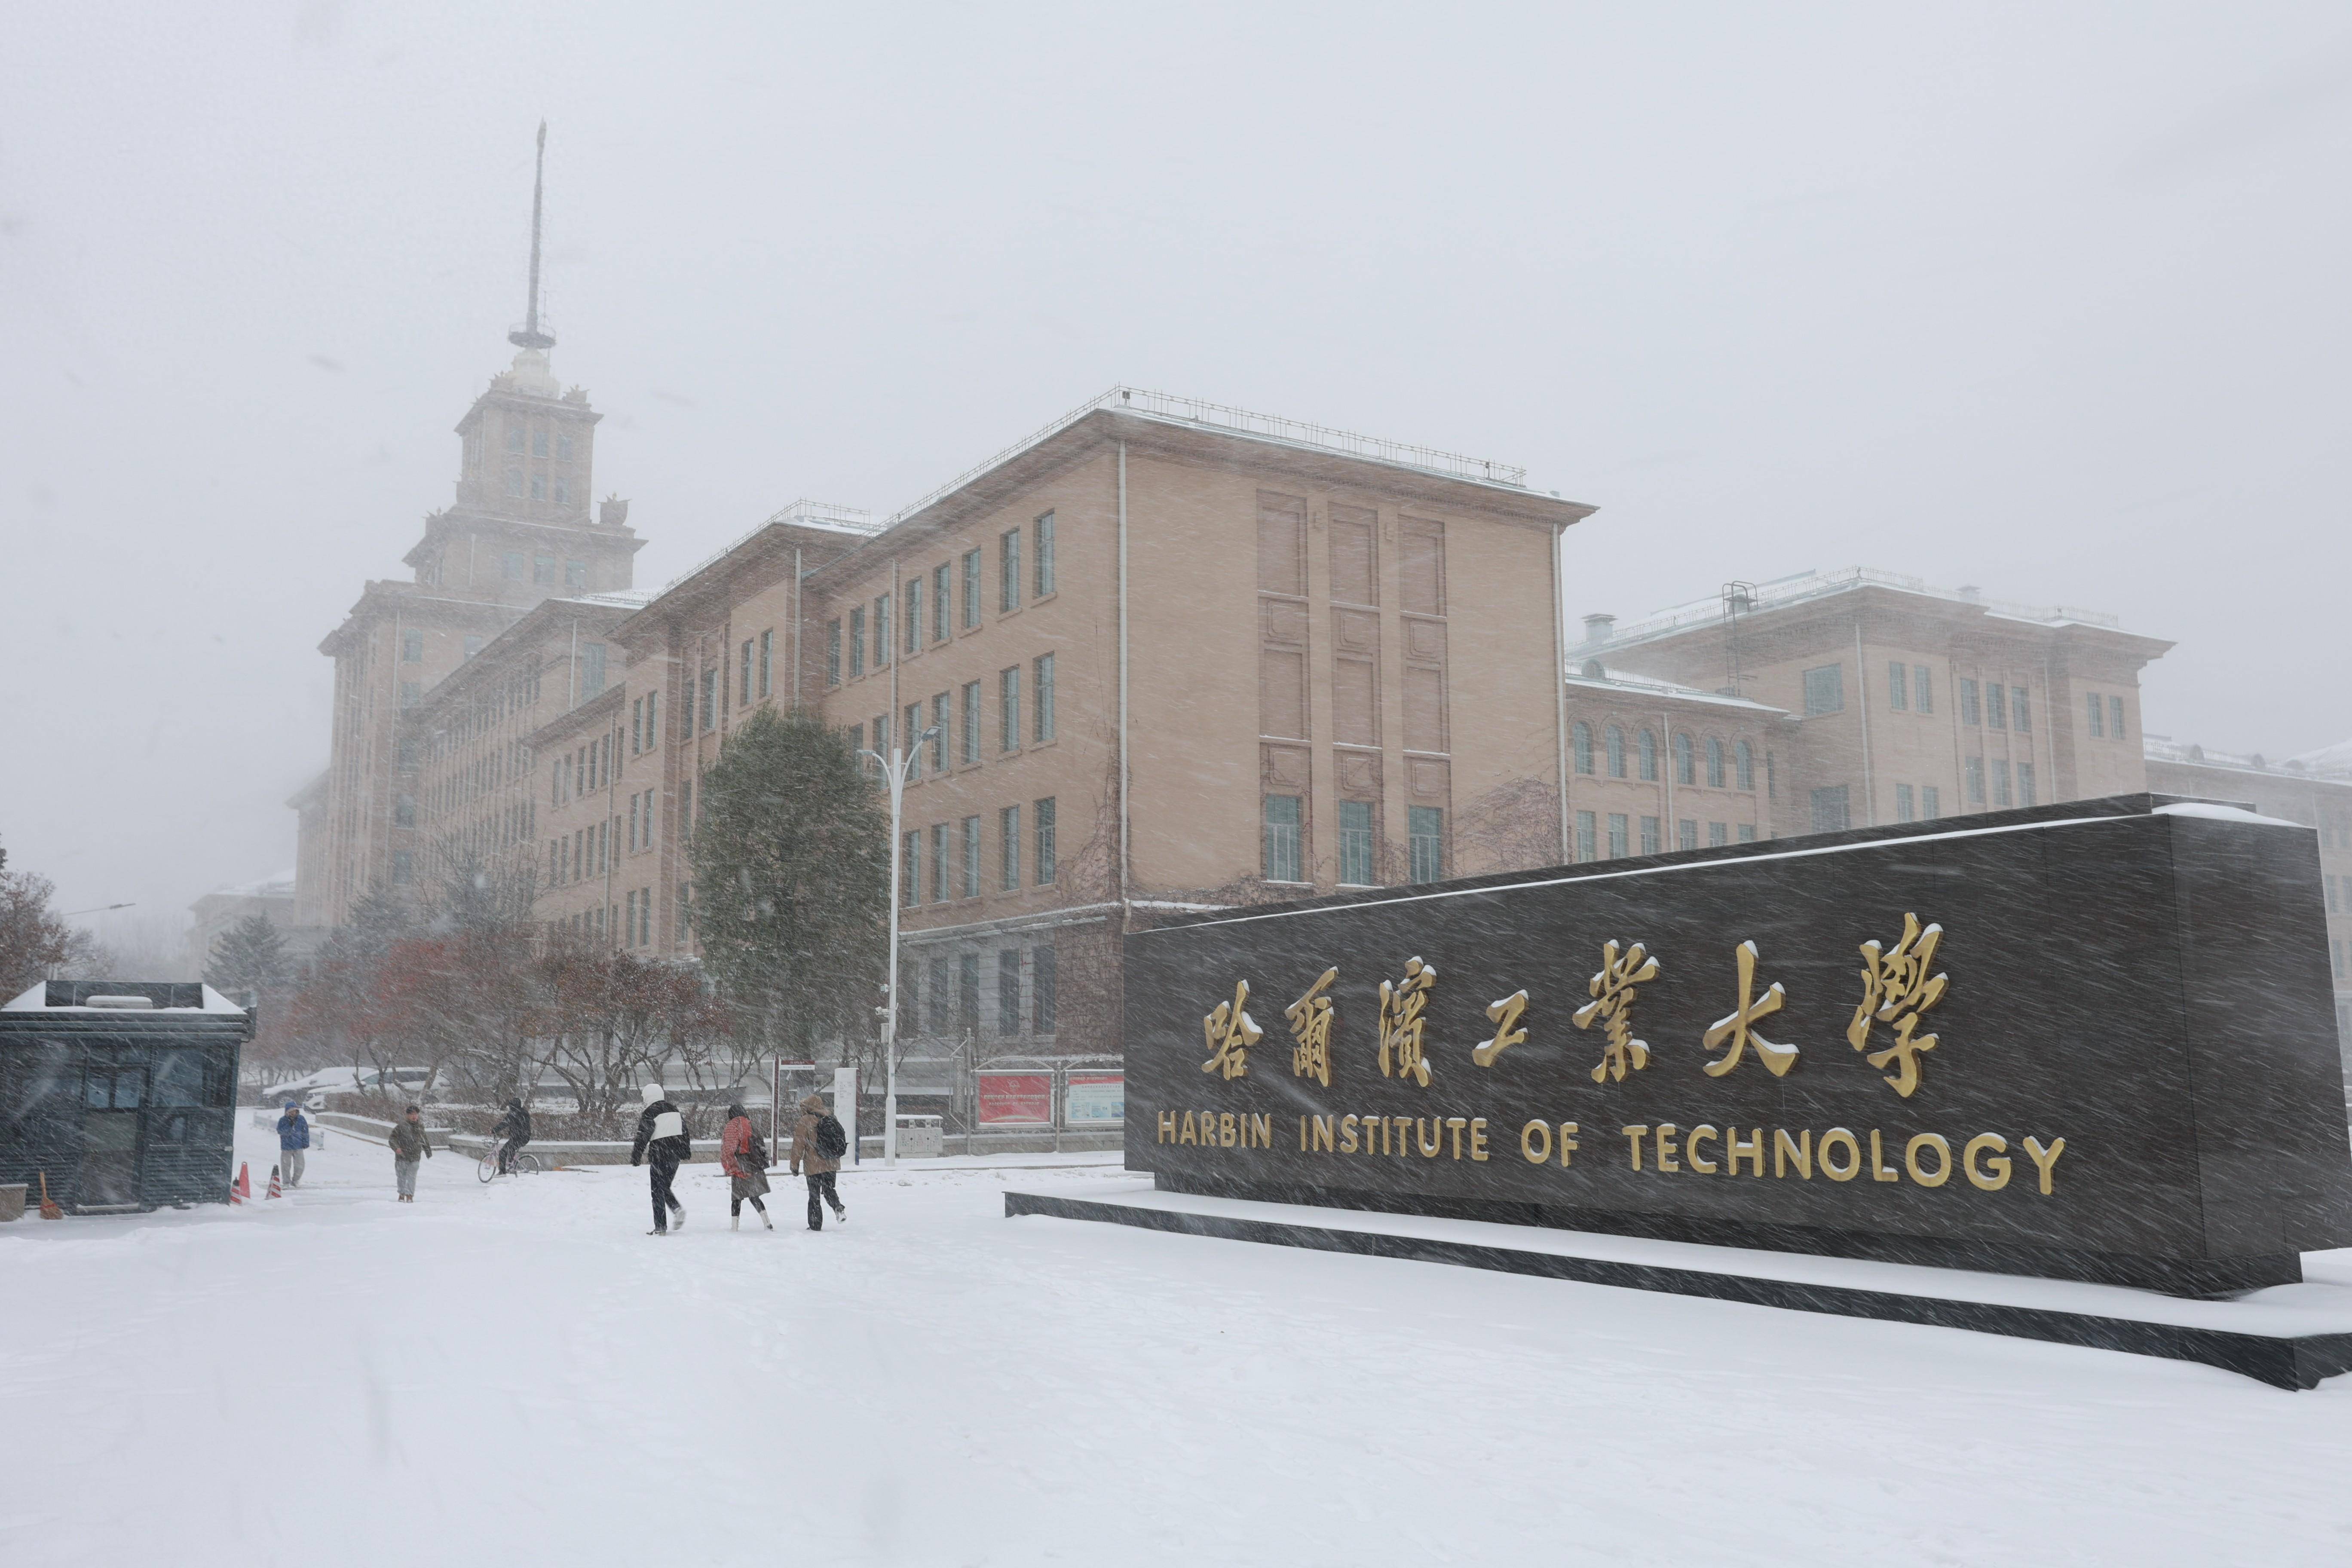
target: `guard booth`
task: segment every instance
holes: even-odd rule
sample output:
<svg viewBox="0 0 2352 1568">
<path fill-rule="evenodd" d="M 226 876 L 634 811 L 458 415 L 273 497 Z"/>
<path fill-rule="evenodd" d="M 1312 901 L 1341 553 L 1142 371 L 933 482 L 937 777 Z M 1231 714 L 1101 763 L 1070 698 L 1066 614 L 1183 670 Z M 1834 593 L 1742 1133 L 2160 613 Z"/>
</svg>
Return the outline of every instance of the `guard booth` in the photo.
<svg viewBox="0 0 2352 1568">
<path fill-rule="evenodd" d="M 241 1047 L 253 1035 L 253 1014 L 198 984 L 75 981 L 38 984 L 0 1007 L 0 1184 L 46 1182 L 50 1196 L 73 1213 L 115 1213 L 227 1200 L 232 1171 L 235 1100 Z"/>
</svg>

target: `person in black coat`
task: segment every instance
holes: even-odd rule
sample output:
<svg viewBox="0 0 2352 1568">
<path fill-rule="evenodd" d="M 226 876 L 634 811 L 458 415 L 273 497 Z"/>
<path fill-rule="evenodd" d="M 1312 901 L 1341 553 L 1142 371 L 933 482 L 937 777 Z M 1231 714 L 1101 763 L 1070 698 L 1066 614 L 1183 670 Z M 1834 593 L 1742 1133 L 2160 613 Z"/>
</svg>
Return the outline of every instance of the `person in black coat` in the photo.
<svg viewBox="0 0 2352 1568">
<path fill-rule="evenodd" d="M 679 1110 L 665 1097 L 659 1084 L 646 1084 L 642 1091 L 646 1105 L 640 1115 L 631 1157 L 633 1167 L 650 1159 L 651 1196 L 654 1223 L 650 1235 L 666 1235 L 674 1215 L 676 1226 L 684 1228 L 685 1210 L 671 1190 L 677 1167 L 690 1156 L 690 1144 Z"/>
<path fill-rule="evenodd" d="M 530 1113 L 519 1100 L 510 1100 L 492 1131 L 492 1135 L 506 1140 L 499 1148 L 498 1168 L 500 1174 L 509 1173 L 515 1152 L 530 1142 L 531 1136 Z"/>
</svg>

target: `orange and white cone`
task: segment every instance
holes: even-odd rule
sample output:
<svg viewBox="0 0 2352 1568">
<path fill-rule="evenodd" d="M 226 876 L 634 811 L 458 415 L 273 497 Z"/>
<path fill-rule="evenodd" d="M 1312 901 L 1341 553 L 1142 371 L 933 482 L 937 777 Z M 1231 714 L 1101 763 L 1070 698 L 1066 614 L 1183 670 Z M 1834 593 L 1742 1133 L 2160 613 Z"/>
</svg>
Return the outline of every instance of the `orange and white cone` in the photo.
<svg viewBox="0 0 2352 1568">
<path fill-rule="evenodd" d="M 267 1194 L 267 1199 L 278 1199 L 283 1195 L 280 1180 L 280 1166 L 273 1165 L 271 1175 Z"/>
<path fill-rule="evenodd" d="M 251 1194 L 248 1164 L 241 1163 L 238 1175 L 230 1186 L 230 1200 L 233 1205 L 250 1201 Z"/>
</svg>

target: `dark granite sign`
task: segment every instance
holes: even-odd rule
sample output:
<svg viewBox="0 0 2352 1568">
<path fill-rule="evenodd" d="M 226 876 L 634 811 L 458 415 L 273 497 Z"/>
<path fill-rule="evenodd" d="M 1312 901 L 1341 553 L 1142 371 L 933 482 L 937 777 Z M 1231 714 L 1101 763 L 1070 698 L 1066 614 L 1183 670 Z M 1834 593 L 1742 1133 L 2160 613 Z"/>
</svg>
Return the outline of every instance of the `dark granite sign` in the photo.
<svg viewBox="0 0 2352 1568">
<path fill-rule="evenodd" d="M 1175 1189 L 2098 1279 L 2205 1295 L 2300 1278 L 2299 1251 L 2352 1244 L 2352 1182 L 2314 833 L 2221 807 L 2132 796 L 1926 824 L 1693 851 L 1187 919 L 1129 937 L 1125 970 L 1129 1163 Z"/>
</svg>

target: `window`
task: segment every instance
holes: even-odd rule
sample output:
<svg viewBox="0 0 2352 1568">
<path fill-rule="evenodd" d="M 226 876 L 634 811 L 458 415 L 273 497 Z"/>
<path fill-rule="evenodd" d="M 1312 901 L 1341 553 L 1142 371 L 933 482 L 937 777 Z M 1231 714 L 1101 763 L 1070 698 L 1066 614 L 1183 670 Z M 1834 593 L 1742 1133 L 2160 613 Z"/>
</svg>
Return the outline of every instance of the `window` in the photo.
<svg viewBox="0 0 2352 1568">
<path fill-rule="evenodd" d="M 422 663 L 424 640 L 422 630 L 407 629 L 403 631 L 401 640 L 402 652 L 401 658 L 404 663 Z M 2095 722 L 2097 700 L 2094 699 L 2094 718 Z"/>
<path fill-rule="evenodd" d="M 2011 688 L 2011 707 L 2012 729 L 2019 733 L 2030 732 L 2032 727 L 2029 691 L 2025 686 L 2016 686 Z"/>
<path fill-rule="evenodd" d="M 509 421 L 506 426 L 506 451 L 511 454 L 521 455 L 525 449 L 525 427 L 520 421 Z"/>
<path fill-rule="evenodd" d="M 1576 855 L 1579 862 L 1590 862 L 1597 859 L 1596 837 L 1596 820 L 1594 812 L 1580 810 L 1576 814 Z"/>
<path fill-rule="evenodd" d="M 931 902 L 945 902 L 950 896 L 950 826 L 944 822 L 933 825 L 930 831 L 931 846 Z"/>
<path fill-rule="evenodd" d="M 2105 738 L 2103 698 L 2098 694 L 2091 693 L 2085 696 L 2089 735 L 2094 738 Z"/>
<path fill-rule="evenodd" d="M 961 823 L 961 885 L 960 896 L 966 898 L 979 897 L 981 890 L 982 867 L 982 847 L 981 818 L 976 815 L 964 817 Z"/>
<path fill-rule="evenodd" d="M 1008 613 L 1019 608 L 1021 602 L 1021 531 L 1017 528 L 1003 533 L 1000 542 L 1000 612 Z"/>
<path fill-rule="evenodd" d="M 531 454 L 534 458 L 544 458 L 550 456 L 550 432 L 543 426 L 531 431 Z"/>
<path fill-rule="evenodd" d="M 1842 664 L 1807 669 L 1803 674 L 1805 712 L 1808 717 L 1841 712 L 1843 705 Z"/>
<path fill-rule="evenodd" d="M 877 671 L 889 664 L 891 653 L 890 626 L 891 596 L 887 594 L 877 597 L 873 604 L 872 641 L 872 665 Z"/>
<path fill-rule="evenodd" d="M 966 952 L 959 955 L 958 976 L 958 1021 L 960 1029 L 965 1034 L 976 1036 L 979 1028 L 980 999 L 980 958 L 978 952 Z"/>
<path fill-rule="evenodd" d="M 1662 851 L 1661 818 L 1654 816 L 1643 816 L 1640 819 L 1640 852 L 1644 855 L 1653 855 Z"/>
<path fill-rule="evenodd" d="M 1693 744 L 1688 733 L 1673 734 L 1672 746 L 1674 753 L 1675 782 L 1684 785 L 1696 785 L 1696 776 Z"/>
<path fill-rule="evenodd" d="M 1055 512 L 1049 511 L 1034 520 L 1034 597 L 1044 597 L 1055 592 Z"/>
<path fill-rule="evenodd" d="M 1369 886 L 1374 883 L 1374 849 L 1373 808 L 1370 802 L 1344 800 L 1338 803 L 1339 825 L 1339 883 L 1355 886 Z"/>
<path fill-rule="evenodd" d="M 394 823 L 395 826 L 411 827 L 415 826 L 416 814 L 415 797 L 411 795 L 404 793 L 394 795 Z"/>
<path fill-rule="evenodd" d="M 853 759 L 862 766 L 859 755 L 865 749 L 865 726 L 861 723 L 849 726 L 845 732 L 847 746 Z"/>
<path fill-rule="evenodd" d="M 877 714 L 872 723 L 873 743 L 872 750 L 879 756 L 886 759 L 890 755 L 890 742 L 889 721 L 887 714 Z"/>
<path fill-rule="evenodd" d="M 976 680 L 965 684 L 961 689 L 961 763 L 967 764 L 978 763 L 981 756 L 981 727 L 982 685 Z"/>
<path fill-rule="evenodd" d="M 934 569 L 932 575 L 932 640 L 939 643 L 948 640 L 950 635 L 950 598 L 951 574 L 950 565 L 943 563 Z"/>
<path fill-rule="evenodd" d="M 557 435 L 555 456 L 560 460 L 571 460 L 573 456 L 573 445 L 572 437 L 568 432 Z"/>
<path fill-rule="evenodd" d="M 1412 882 L 1426 882 L 1441 879 L 1445 876 L 1444 813 L 1441 807 L 1414 805 L 1408 808 L 1409 874 Z"/>
<path fill-rule="evenodd" d="M 950 963 L 946 957 L 937 957 L 929 961 L 929 1027 L 934 1035 L 946 1035 L 952 1027 L 953 991 L 950 982 Z"/>
<path fill-rule="evenodd" d="M 564 578 L 566 588 L 583 589 L 588 586 L 588 574 L 586 563 L 575 560 L 567 560 L 564 564 Z"/>
<path fill-rule="evenodd" d="M 829 621 L 826 631 L 826 682 L 828 687 L 838 687 L 842 679 L 842 623 L 837 617 Z"/>
<path fill-rule="evenodd" d="M 1056 873 L 1055 820 L 1055 798 L 1046 797 L 1035 801 L 1033 805 L 1033 829 L 1035 846 L 1034 883 L 1041 886 L 1052 884 Z"/>
<path fill-rule="evenodd" d="M 645 697 L 646 711 L 646 745 L 649 751 L 658 744 L 658 722 L 657 718 L 658 692 L 651 692 Z"/>
<path fill-rule="evenodd" d="M 1590 776 L 1594 771 L 1594 753 L 1592 731 L 1589 723 L 1580 721 L 1573 725 L 1572 735 L 1575 773 Z"/>
<path fill-rule="evenodd" d="M 2013 804 L 2011 773 L 2008 763 L 1999 758 L 1990 761 L 1993 790 L 1993 805 L 1998 809 L 2011 808 Z"/>
<path fill-rule="evenodd" d="M 704 669 L 701 679 L 699 730 L 708 734 L 715 726 L 716 721 L 718 669 L 714 667 Z"/>
<path fill-rule="evenodd" d="M 1727 843 L 1727 825 L 1721 822 L 1710 822 L 1707 826 L 1707 842 L 1710 847 L 1721 847 Z"/>
<path fill-rule="evenodd" d="M 1269 881 L 1297 882 L 1302 879 L 1301 852 L 1302 803 L 1300 796 L 1286 795 L 1267 795 L 1263 797 L 1263 876 Z"/>
<path fill-rule="evenodd" d="M 1965 785 L 1968 803 L 1981 805 L 1986 800 L 1982 758 L 1971 757 L 1966 760 L 1965 770 L 1966 778 Z"/>
<path fill-rule="evenodd" d="M 1915 820 L 1914 795 L 1913 786 L 1906 784 L 1898 784 L 1895 789 L 1896 822 L 1901 823 L 1909 823 Z"/>
<path fill-rule="evenodd" d="M 1031 950 L 1032 976 L 1031 981 L 1032 1025 L 1034 1032 L 1040 1035 L 1053 1035 L 1056 1026 L 1056 1007 L 1057 955 L 1055 948 L 1046 946 Z"/>
<path fill-rule="evenodd" d="M 921 758 L 923 722 L 923 704 L 919 700 L 906 705 L 904 711 L 904 742 L 908 753 L 909 778 L 919 777 L 922 764 Z"/>
<path fill-rule="evenodd" d="M 1659 777 L 1658 765 L 1658 749 L 1654 733 L 1644 728 L 1638 737 L 1639 777 L 1645 782 L 1657 782 Z"/>
<path fill-rule="evenodd" d="M 1768 799 L 1777 799 L 1777 770 L 1775 754 L 1768 752 L 1765 758 Z"/>
<path fill-rule="evenodd" d="M 1754 824 L 1740 824 L 1737 830 L 1737 841 L 1740 843 L 1749 843 L 1756 841 L 1756 829 Z"/>
<path fill-rule="evenodd" d="M 2018 799 L 2019 805 L 2029 807 L 2038 804 L 2034 764 L 2026 761 L 2016 763 Z"/>
<path fill-rule="evenodd" d="M 754 641 L 748 638 L 742 642 L 740 652 L 739 689 L 736 701 L 740 705 L 749 705 L 752 697 Z"/>
<path fill-rule="evenodd" d="M 533 472 L 529 482 L 530 498 L 536 500 L 547 500 L 547 478 L 543 472 Z"/>
<path fill-rule="evenodd" d="M 411 852 L 404 848 L 392 852 L 391 879 L 394 885 L 407 885 L 413 879 L 413 863 Z"/>
<path fill-rule="evenodd" d="M 1630 853 L 1629 839 L 1629 819 L 1626 814 L 1612 813 L 1607 816 L 1608 843 L 1608 856 L 1612 859 L 1624 858 Z"/>
<path fill-rule="evenodd" d="M 2119 696 L 2110 696 L 2109 700 L 2110 737 L 2120 741 L 2126 738 L 2125 711 L 2124 700 Z"/>
<path fill-rule="evenodd" d="M 962 555 L 962 627 L 971 629 L 980 625 L 982 598 L 982 552 L 976 548 Z"/>
<path fill-rule="evenodd" d="M 524 558 L 520 552 L 508 552 L 501 555 L 501 572 L 504 579 L 509 581 L 521 581 L 524 576 Z"/>
<path fill-rule="evenodd" d="M 1744 740 L 1737 743 L 1735 754 L 1735 775 L 1737 786 L 1741 791 L 1752 793 L 1755 789 L 1754 755 L 1750 743 Z"/>
<path fill-rule="evenodd" d="M 849 647 L 849 675 L 854 678 L 865 673 L 865 634 L 866 610 L 861 606 L 851 610 L 849 616 L 847 637 Z"/>
<path fill-rule="evenodd" d="M 942 691 L 932 699 L 932 737 L 930 741 L 930 768 L 933 773 L 945 773 L 950 720 L 950 695 Z"/>
<path fill-rule="evenodd" d="M 1962 722 L 1972 727 L 1980 722 L 1978 682 L 1972 679 L 1963 679 L 1958 682 Z"/>
<path fill-rule="evenodd" d="M 404 709 L 417 706 L 421 701 L 422 686 L 418 681 L 402 681 L 400 685 L 400 706 Z"/>
<path fill-rule="evenodd" d="M 1897 711 L 1908 710 L 1908 672 L 1906 663 L 1895 661 L 1889 664 L 1889 700 L 1891 710 Z"/>
<path fill-rule="evenodd" d="M 1021 884 L 1021 808 L 1015 805 L 1001 808 L 1000 815 L 1000 884 L 1003 890 L 1016 889 Z"/>
<path fill-rule="evenodd" d="M 1050 742 L 1055 737 L 1054 655 L 1049 653 L 1038 657 L 1034 662 L 1032 692 L 1034 732 L 1034 739 L 1039 743 Z"/>
<path fill-rule="evenodd" d="M 644 699 L 640 698 L 632 702 L 631 752 L 633 755 L 642 752 L 644 746 L 643 718 Z"/>
<path fill-rule="evenodd" d="M 1721 789 L 1727 787 L 1726 752 L 1719 737 L 1709 737 L 1706 743 L 1707 787 Z"/>
<path fill-rule="evenodd" d="M 923 578 L 918 574 L 905 584 L 906 610 L 904 637 L 906 652 L 911 654 L 920 651 L 923 624 L 922 603 Z"/>
<path fill-rule="evenodd" d="M 1605 745 L 1609 777 L 1622 778 L 1626 776 L 1626 760 L 1623 731 L 1619 726 L 1612 724 L 1605 729 Z"/>
<path fill-rule="evenodd" d="M 1683 819 L 1676 822 L 1676 846 L 1678 850 L 1690 850 L 1698 847 L 1697 822 L 1691 819 Z"/>
<path fill-rule="evenodd" d="M 1937 785 L 1921 786 L 1920 815 L 1922 820 L 1937 820 L 1940 815 L 1939 789 Z"/>
<path fill-rule="evenodd" d="M 999 1036 L 1009 1037 L 1019 1034 L 1021 1018 L 1021 961 L 1018 950 L 1000 950 L 997 955 L 997 973 L 996 1031 Z"/>
<path fill-rule="evenodd" d="M 916 907 L 919 902 L 922 834 L 920 828 L 904 831 L 901 841 L 901 905 L 907 908 Z"/>
<path fill-rule="evenodd" d="M 2006 689 L 2003 684 L 1989 682 L 1985 688 L 1986 725 L 1991 730 L 2003 730 L 2006 726 L 2007 707 Z"/>
<path fill-rule="evenodd" d="M 1000 752 L 1009 753 L 1020 750 L 1020 693 L 1021 671 L 1017 666 L 1000 671 Z"/>
<path fill-rule="evenodd" d="M 504 473 L 504 492 L 510 497 L 520 498 L 524 492 L 524 482 L 521 468 L 509 467 Z"/>
</svg>

